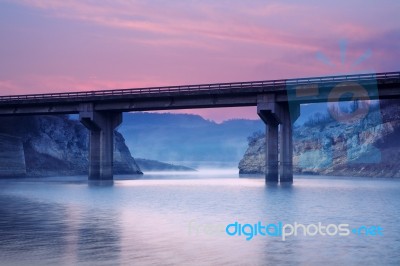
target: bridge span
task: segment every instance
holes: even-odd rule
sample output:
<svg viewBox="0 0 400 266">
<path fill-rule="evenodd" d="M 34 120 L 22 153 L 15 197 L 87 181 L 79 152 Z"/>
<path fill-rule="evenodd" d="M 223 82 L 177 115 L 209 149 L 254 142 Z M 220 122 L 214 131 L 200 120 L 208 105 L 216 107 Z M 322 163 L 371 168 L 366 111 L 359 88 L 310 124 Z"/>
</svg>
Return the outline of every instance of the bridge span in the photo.
<svg viewBox="0 0 400 266">
<path fill-rule="evenodd" d="M 0 96 L 0 116 L 64 114 L 79 114 L 80 120 L 90 131 L 89 164 L 89 180 L 113 180 L 113 131 L 122 121 L 122 112 L 229 107 L 252 106 L 257 106 L 257 113 L 267 126 L 266 143 L 266 182 L 293 182 L 293 164 L 292 125 L 300 114 L 300 104 L 332 101 L 353 100 L 367 100 L 400 98 L 400 72 L 378 73 L 320 77 L 262 81 L 206 84 L 109 90 L 21 95 Z"/>
</svg>

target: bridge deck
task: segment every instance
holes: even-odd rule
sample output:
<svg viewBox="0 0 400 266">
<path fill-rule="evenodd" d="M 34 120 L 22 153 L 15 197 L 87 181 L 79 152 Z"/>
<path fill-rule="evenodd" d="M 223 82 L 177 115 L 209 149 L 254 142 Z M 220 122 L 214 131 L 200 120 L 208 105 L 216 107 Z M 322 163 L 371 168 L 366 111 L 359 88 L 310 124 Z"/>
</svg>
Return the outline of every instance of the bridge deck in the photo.
<svg viewBox="0 0 400 266">
<path fill-rule="evenodd" d="M 272 94 L 276 102 L 287 102 L 289 95 L 294 95 L 300 91 L 308 97 L 290 98 L 290 101 L 301 103 L 323 102 L 329 99 L 329 91 L 335 86 L 339 84 L 351 90 L 352 83 L 359 84 L 367 89 L 372 88 L 369 92 L 368 99 L 400 97 L 400 72 L 389 72 L 385 73 L 379 73 L 305 78 L 278 80 L 207 84 L 157 87 L 108 90 L 37 94 L 0 96 L 0 115 L 23 115 L 46 114 L 68 114 L 80 112 L 82 103 L 93 103 L 95 111 L 113 111 L 118 112 L 204 108 L 247 106 L 257 106 L 261 95 Z M 310 95 L 310 92 L 315 92 L 315 88 L 319 89 L 317 94 Z"/>
<path fill-rule="evenodd" d="M 67 99 L 80 101 L 84 100 L 109 99 L 120 96 L 156 96 L 166 94 L 178 94 L 209 93 L 230 93 L 233 89 L 237 92 L 239 88 L 243 93 L 252 91 L 251 89 L 261 89 L 267 91 L 285 89 L 292 86 L 316 84 L 329 84 L 343 82 L 363 82 L 370 81 L 383 82 L 395 79 L 400 81 L 400 72 L 387 72 L 385 73 L 347 75 L 304 78 L 259 81 L 224 83 L 218 83 L 191 85 L 169 86 L 142 88 L 121 89 L 71 92 L 54 93 L 36 94 L 0 96 L 0 104 L 21 103 L 59 100 L 63 100 Z"/>
</svg>

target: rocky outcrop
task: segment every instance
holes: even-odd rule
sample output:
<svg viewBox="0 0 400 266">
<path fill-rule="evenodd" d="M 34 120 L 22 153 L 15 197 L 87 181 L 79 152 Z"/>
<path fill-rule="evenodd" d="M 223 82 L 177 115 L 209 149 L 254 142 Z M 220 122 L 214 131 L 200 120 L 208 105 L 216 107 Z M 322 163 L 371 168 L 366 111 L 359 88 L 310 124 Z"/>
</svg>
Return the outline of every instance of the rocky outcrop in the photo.
<svg viewBox="0 0 400 266">
<path fill-rule="evenodd" d="M 132 156 L 129 149 L 126 144 L 125 142 L 125 138 L 119 132 L 115 131 L 115 137 L 114 160 L 114 170 L 115 174 L 142 174 L 140 167 L 136 161 Z"/>
<path fill-rule="evenodd" d="M 248 138 L 249 145 L 244 155 L 242 160 L 240 160 L 239 165 L 239 174 L 254 174 L 265 173 L 265 135 L 260 132 L 255 132 L 252 136 Z"/>
<path fill-rule="evenodd" d="M 400 177 L 400 105 L 393 101 L 383 101 L 381 106 L 370 111 L 367 116 L 351 123 L 342 123 L 328 117 L 294 128 L 294 155 L 293 160 L 295 173 L 326 175 L 360 176 L 383 177 Z M 243 158 L 239 164 L 239 173 L 244 174 L 257 174 L 265 172 L 265 135 L 258 133 L 249 138 L 249 146 Z"/>
<path fill-rule="evenodd" d="M 88 173 L 88 149 L 89 133 L 87 129 L 77 121 L 69 119 L 67 116 L 33 116 L 31 117 L 13 117 L 0 119 L 0 132 L 18 137 L 22 144 L 25 161 L 26 176 L 73 175 L 83 175 Z M 142 174 L 139 168 L 126 145 L 123 136 L 119 133 L 115 131 L 114 170 L 114 174 Z M 13 159 L 8 157 L 10 163 Z"/>
</svg>

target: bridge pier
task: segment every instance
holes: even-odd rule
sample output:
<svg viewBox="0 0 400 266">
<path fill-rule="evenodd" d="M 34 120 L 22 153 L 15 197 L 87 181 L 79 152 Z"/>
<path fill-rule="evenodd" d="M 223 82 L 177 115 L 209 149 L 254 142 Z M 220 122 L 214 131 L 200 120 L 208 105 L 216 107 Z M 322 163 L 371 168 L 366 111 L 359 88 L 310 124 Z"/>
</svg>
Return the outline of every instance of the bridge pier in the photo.
<svg viewBox="0 0 400 266">
<path fill-rule="evenodd" d="M 266 138 L 267 142 L 266 143 L 266 182 L 270 183 L 274 183 L 278 182 L 278 174 L 279 176 L 278 167 L 278 152 L 279 154 L 278 145 L 278 124 L 270 124 L 266 126 L 266 133 L 267 131 Z"/>
<path fill-rule="evenodd" d="M 293 153 L 292 130 L 292 123 L 299 117 L 299 105 L 297 105 L 293 108 L 287 103 L 277 103 L 274 94 L 258 96 L 257 112 L 260 117 L 266 124 L 266 153 L 265 160 L 266 168 L 265 179 L 267 183 L 288 182 L 293 182 Z"/>
<path fill-rule="evenodd" d="M 83 104 L 80 108 L 80 121 L 90 131 L 89 146 L 89 180 L 113 180 L 113 162 L 114 140 L 114 131 L 122 122 L 122 112 L 100 112 L 94 111 L 92 104 Z"/>
<path fill-rule="evenodd" d="M 299 105 L 291 106 L 287 103 L 281 104 L 283 112 L 282 115 L 283 116 L 280 133 L 280 182 L 293 182 L 293 147 L 292 126 L 294 121 L 298 118 L 300 114 L 300 110 Z"/>
</svg>

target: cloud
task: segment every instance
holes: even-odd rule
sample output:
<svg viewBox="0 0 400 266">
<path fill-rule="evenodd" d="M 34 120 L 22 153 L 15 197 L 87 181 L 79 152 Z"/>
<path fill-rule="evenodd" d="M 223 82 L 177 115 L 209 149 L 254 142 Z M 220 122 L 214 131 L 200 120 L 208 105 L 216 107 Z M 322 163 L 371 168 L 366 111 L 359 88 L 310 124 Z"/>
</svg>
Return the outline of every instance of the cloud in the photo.
<svg viewBox="0 0 400 266">
<path fill-rule="evenodd" d="M 23 93 L 23 88 L 20 87 L 12 81 L 10 80 L 0 80 L 0 91 L 1 95 L 8 95 L 19 94 Z"/>
<path fill-rule="evenodd" d="M 160 7 L 160 3 L 155 1 L 130 1 L 94 2 L 83 0 L 78 1 L 26 0 L 17 0 L 20 4 L 44 10 L 51 16 L 95 24 L 101 26 L 133 31 L 147 34 L 146 38 L 149 43 L 156 37 L 156 43 L 163 37 L 165 43 L 171 43 L 171 37 L 176 44 L 180 40 L 183 45 L 191 44 L 190 38 L 196 37 L 198 41 L 207 42 L 211 40 L 241 42 L 264 45 L 286 46 L 295 49 L 304 48 L 308 49 L 313 45 L 295 41 L 294 34 L 287 34 L 273 25 L 264 24 L 265 17 L 269 15 L 290 16 L 294 9 L 299 11 L 300 7 L 292 5 L 275 3 L 270 5 L 265 4 L 249 7 L 236 3 L 228 12 L 224 11 L 213 2 L 208 1 L 192 2 L 188 5 L 179 4 L 179 1 L 172 1 Z"/>
</svg>

